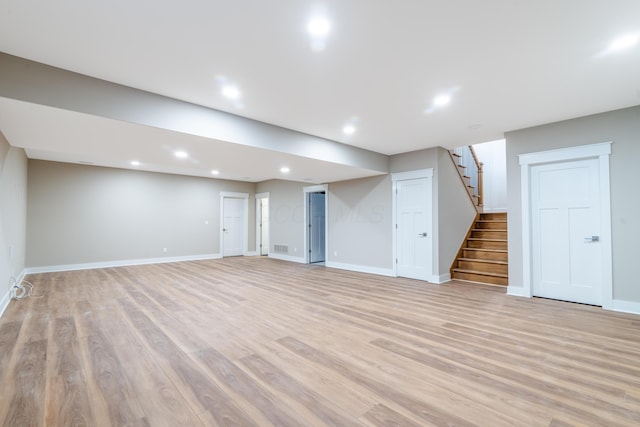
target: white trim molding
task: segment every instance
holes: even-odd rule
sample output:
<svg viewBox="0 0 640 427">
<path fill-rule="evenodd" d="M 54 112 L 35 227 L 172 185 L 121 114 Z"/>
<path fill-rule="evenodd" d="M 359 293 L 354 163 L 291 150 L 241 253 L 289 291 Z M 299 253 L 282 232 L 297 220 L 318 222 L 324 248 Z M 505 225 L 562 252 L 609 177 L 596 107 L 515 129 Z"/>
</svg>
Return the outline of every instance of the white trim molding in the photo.
<svg viewBox="0 0 640 427">
<path fill-rule="evenodd" d="M 451 277 L 450 273 L 446 273 L 448 274 L 438 275 L 432 275 L 428 281 L 431 283 L 440 284 L 442 284 L 451 281 Z"/>
<path fill-rule="evenodd" d="M 325 262 L 325 267 L 332 268 L 357 272 L 365 273 L 384 276 L 390 277 L 394 277 L 393 270 L 392 268 L 383 268 L 350 264 L 346 263 L 332 262 Z"/>
<path fill-rule="evenodd" d="M 313 193 L 324 192 L 325 196 L 325 263 L 329 258 L 328 250 L 329 246 L 329 229 L 328 225 L 329 213 L 329 184 L 321 184 L 316 185 L 303 187 L 303 195 L 304 199 L 303 206 L 303 212 L 304 218 L 303 225 L 304 247 L 304 255 L 305 263 L 310 263 L 309 250 L 309 230 L 308 225 L 310 222 L 308 210 L 309 198 L 308 193 Z"/>
<path fill-rule="evenodd" d="M 392 259 L 392 265 L 393 277 L 397 277 L 397 230 L 396 226 L 397 222 L 397 182 L 412 179 L 429 178 L 433 178 L 434 172 L 432 167 L 427 169 L 423 169 L 404 172 L 391 173 L 392 185 Z M 438 244 L 437 237 L 437 233 L 433 232 L 433 217 L 434 213 L 432 211 L 431 220 L 431 224 L 429 224 L 429 232 L 433 236 L 432 245 L 432 274 L 435 265 L 437 265 L 435 254 L 437 253 Z M 444 283 L 435 278 L 439 276 L 430 275 L 429 282 L 436 283 Z M 433 210 L 433 181 L 431 190 L 432 198 L 430 202 Z"/>
<path fill-rule="evenodd" d="M 9 284 L 9 288 L 6 294 L 0 300 L 0 318 L 1 318 L 8 306 L 11 300 L 12 288 L 15 284 L 21 283 L 24 279 L 27 271 L 23 269 L 14 282 Z"/>
<path fill-rule="evenodd" d="M 305 258 L 297 257 L 292 256 L 283 254 L 269 253 L 267 257 L 271 258 L 284 261 L 299 263 L 306 264 L 306 262 Z"/>
<path fill-rule="evenodd" d="M 192 255 L 172 257 L 147 258 L 143 259 L 120 260 L 112 261 L 86 263 L 59 265 L 32 267 L 26 269 L 26 274 L 33 274 L 82 270 L 130 266 L 154 264 L 178 262 L 191 261 L 218 259 L 222 258 L 220 254 L 203 254 L 201 255 Z"/>
<path fill-rule="evenodd" d="M 615 311 L 634 314 L 640 315 L 640 302 L 636 302 L 620 300 L 613 300 L 611 309 Z"/>
<path fill-rule="evenodd" d="M 507 295 L 521 297 L 525 297 L 529 298 L 532 296 L 529 294 L 527 294 L 522 286 L 513 286 L 509 285 L 507 288 Z"/>
<path fill-rule="evenodd" d="M 260 255 L 262 255 L 261 246 L 261 226 L 260 228 L 261 221 L 262 205 L 261 207 L 262 199 L 267 199 L 268 204 L 270 200 L 270 192 L 262 192 L 254 195 L 255 201 L 255 252 Z M 269 211 L 269 223 L 267 225 L 270 237 L 270 220 L 271 216 Z M 270 251 L 270 243 L 266 249 L 266 255 L 268 255 Z"/>
<path fill-rule="evenodd" d="M 391 174 L 392 182 L 403 180 L 415 179 L 433 177 L 434 172 L 432 167 L 427 169 L 423 169 L 411 171 L 394 173 Z"/>
<path fill-rule="evenodd" d="M 224 256 L 224 245 L 223 243 L 224 239 L 223 235 L 224 223 L 224 199 L 229 198 L 244 199 L 243 208 L 243 234 L 242 239 L 243 243 L 242 252 L 244 256 L 248 251 L 248 219 L 249 215 L 248 208 L 249 193 L 229 192 L 220 192 L 220 212 L 219 235 L 219 252 L 221 256 Z"/>
<path fill-rule="evenodd" d="M 0 301 L 0 318 L 1 318 L 9 304 L 11 300 L 11 289 L 9 289 L 5 295 L 4 295 Z"/>
<path fill-rule="evenodd" d="M 612 141 L 594 144 L 523 154 L 518 156 L 521 167 L 521 196 L 522 218 L 523 285 L 521 289 L 514 287 L 508 288 L 507 294 L 528 297 L 532 296 L 531 236 L 530 199 L 530 187 L 531 167 L 539 164 L 595 158 L 599 159 L 599 164 L 601 209 L 600 214 L 601 220 L 600 243 L 602 247 L 602 279 L 603 283 L 602 308 L 607 309 L 613 309 L 612 243 L 611 238 L 610 177 L 609 163 Z"/>
</svg>

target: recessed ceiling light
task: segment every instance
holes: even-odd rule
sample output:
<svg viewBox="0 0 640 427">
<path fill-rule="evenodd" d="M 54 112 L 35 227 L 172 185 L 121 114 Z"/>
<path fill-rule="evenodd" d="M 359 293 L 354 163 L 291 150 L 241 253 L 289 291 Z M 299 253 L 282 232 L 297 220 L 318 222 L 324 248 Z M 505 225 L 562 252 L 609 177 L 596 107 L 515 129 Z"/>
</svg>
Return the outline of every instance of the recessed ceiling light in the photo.
<svg viewBox="0 0 640 427">
<path fill-rule="evenodd" d="M 211 173 L 213 175 L 219 175 L 220 172 L 217 170 L 212 170 Z"/>
<path fill-rule="evenodd" d="M 628 48 L 638 43 L 640 39 L 640 35 L 636 34 L 628 35 L 619 38 L 613 41 L 610 46 L 610 50 L 620 50 Z"/>
<path fill-rule="evenodd" d="M 345 125 L 343 129 L 343 133 L 347 135 L 352 135 L 356 130 L 355 126 L 351 125 Z"/>
<path fill-rule="evenodd" d="M 326 18 L 322 17 L 313 17 L 309 22 L 307 28 L 310 34 L 314 37 L 325 37 L 330 32 L 331 28 L 331 24 Z"/>
<path fill-rule="evenodd" d="M 129 163 L 133 166 L 139 166 L 140 164 L 140 162 L 136 160 L 132 161 Z"/>
<path fill-rule="evenodd" d="M 285 174 L 290 172 L 290 168 L 285 166 L 283 167 L 281 167 L 280 170 L 281 173 L 285 173 Z"/>
<path fill-rule="evenodd" d="M 236 100 L 239 99 L 241 94 L 238 88 L 234 85 L 225 85 L 222 89 L 222 94 L 227 98 L 232 100 Z"/>
<path fill-rule="evenodd" d="M 186 158 L 188 157 L 188 153 L 184 151 L 175 151 L 174 154 L 176 157 L 181 158 Z"/>
<path fill-rule="evenodd" d="M 444 94 L 436 97 L 433 102 L 434 106 L 439 107 L 449 104 L 451 100 L 450 96 L 446 94 Z"/>
</svg>

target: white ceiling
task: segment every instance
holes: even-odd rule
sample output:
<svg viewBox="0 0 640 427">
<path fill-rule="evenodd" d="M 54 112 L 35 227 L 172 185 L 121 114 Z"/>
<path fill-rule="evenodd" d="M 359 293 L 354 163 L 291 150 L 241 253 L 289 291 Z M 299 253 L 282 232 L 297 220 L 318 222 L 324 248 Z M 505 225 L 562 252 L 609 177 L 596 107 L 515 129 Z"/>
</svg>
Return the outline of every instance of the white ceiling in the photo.
<svg viewBox="0 0 640 427">
<path fill-rule="evenodd" d="M 385 154 L 393 154 L 436 146 L 453 147 L 503 138 L 503 132 L 640 104 L 640 45 L 616 53 L 608 49 L 613 39 L 628 34 L 640 34 L 640 1 L 636 0 L 447 0 L 362 0 L 313 2 L 298 0 L 187 0 L 171 2 L 117 0 L 105 1 L 68 0 L 48 1 L 0 0 L 0 51 L 61 68 Z M 328 174 L 324 163 L 302 158 L 240 147 L 218 141 L 206 149 L 195 148 L 212 142 L 190 136 L 41 106 L 30 108 L 6 98 L 0 105 L 0 128 L 12 145 L 24 147 L 30 157 L 75 162 L 80 160 L 126 168 L 134 156 L 151 170 L 198 175 L 211 166 L 206 162 L 213 153 L 238 169 L 226 178 L 253 181 L 281 177 L 276 169 L 286 160 L 298 173 L 287 178 L 323 182 L 336 181 L 333 170 Z M 306 27 L 310 18 L 320 12 L 331 21 L 331 30 L 322 50 L 314 49 Z M 193 149 L 191 166 L 160 156 L 162 139 L 183 140 Z M 242 94 L 241 101 L 230 101 L 221 95 L 221 81 L 236 83 Z M 444 93 L 452 94 L 452 102 L 441 109 L 432 109 L 433 98 Z M 345 168 L 335 176 L 348 178 L 371 175 L 370 171 Z M 115 134 L 127 144 L 113 144 L 109 137 L 93 138 L 95 126 L 104 135 Z M 353 123 L 358 129 L 351 137 L 341 133 L 344 124 Z M 235 163 L 238 157 L 253 159 L 247 167 Z M 92 138 L 92 150 L 86 150 L 86 138 Z"/>
</svg>

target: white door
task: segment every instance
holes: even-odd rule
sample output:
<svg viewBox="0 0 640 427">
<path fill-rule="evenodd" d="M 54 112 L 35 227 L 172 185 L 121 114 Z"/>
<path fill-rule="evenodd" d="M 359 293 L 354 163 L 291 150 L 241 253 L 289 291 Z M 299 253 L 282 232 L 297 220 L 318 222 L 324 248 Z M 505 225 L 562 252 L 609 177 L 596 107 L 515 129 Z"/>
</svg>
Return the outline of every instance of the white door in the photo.
<svg viewBox="0 0 640 427">
<path fill-rule="evenodd" d="M 260 236 L 260 245 L 259 250 L 260 255 L 268 255 L 269 245 L 269 198 L 259 198 L 260 208 L 260 224 L 259 228 Z"/>
<path fill-rule="evenodd" d="M 532 295 L 568 301 L 598 305 L 602 305 L 602 250 L 599 238 L 601 231 L 599 177 L 599 161 L 595 159 L 580 160 L 540 165 L 531 167 L 532 283 Z"/>
<path fill-rule="evenodd" d="M 431 214 L 432 184 L 432 177 L 396 181 L 396 236 L 397 272 L 398 276 L 423 280 L 428 280 L 432 274 L 432 235 L 431 231 L 432 218 Z"/>
<path fill-rule="evenodd" d="M 318 193 L 308 193 L 308 203 L 309 221 L 308 225 L 309 233 L 309 263 L 325 262 L 325 193 L 316 192 Z"/>
<path fill-rule="evenodd" d="M 243 238 L 244 212 L 245 200 L 240 198 L 223 197 L 223 225 L 222 229 L 223 233 L 222 237 L 223 247 L 223 256 L 236 256 L 243 255 Z"/>
</svg>

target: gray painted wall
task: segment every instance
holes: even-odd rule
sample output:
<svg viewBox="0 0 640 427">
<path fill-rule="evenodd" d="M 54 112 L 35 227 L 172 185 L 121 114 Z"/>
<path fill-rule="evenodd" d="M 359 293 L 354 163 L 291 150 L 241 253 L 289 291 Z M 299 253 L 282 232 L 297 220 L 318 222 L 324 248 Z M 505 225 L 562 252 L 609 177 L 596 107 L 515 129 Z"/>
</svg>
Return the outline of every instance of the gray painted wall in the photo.
<svg viewBox="0 0 640 427">
<path fill-rule="evenodd" d="M 256 193 L 269 192 L 270 196 L 269 202 L 270 216 L 270 256 L 284 255 L 288 257 L 296 258 L 304 262 L 304 197 L 303 188 L 310 184 L 280 180 L 271 180 L 256 184 Z M 274 251 L 275 244 L 288 246 L 289 250 L 288 254 L 279 254 Z"/>
<path fill-rule="evenodd" d="M 439 147 L 392 156 L 390 165 L 391 173 L 396 173 L 422 169 L 433 168 L 433 236 L 434 246 L 433 257 L 434 275 L 443 276 L 447 275 L 469 227 L 475 218 L 476 212 L 447 150 Z"/>
<path fill-rule="evenodd" d="M 0 52 L 0 95 L 4 97 L 149 126 L 260 148 L 386 173 L 388 169 L 388 157 L 382 154 L 235 115 L 106 81 L 28 60 Z"/>
<path fill-rule="evenodd" d="M 27 267 L 39 267 L 117 261 L 219 254 L 220 192 L 243 192 L 253 197 L 255 184 L 249 183 L 144 172 L 34 160 L 30 160 L 28 171 L 27 253 L 26 260 Z M 249 204 L 249 221 L 248 244 L 249 251 L 255 250 L 255 209 Z"/>
<path fill-rule="evenodd" d="M 329 210 L 328 234 L 329 248 L 328 261 L 332 262 L 385 269 L 392 269 L 392 214 L 391 197 L 392 185 L 390 175 L 368 178 L 332 183 L 329 186 L 328 204 Z"/>
<path fill-rule="evenodd" d="M 248 246 L 250 251 L 255 250 L 255 193 L 270 192 L 270 254 L 277 256 L 273 245 L 286 245 L 289 249 L 285 256 L 298 261 L 304 261 L 304 188 L 308 183 L 274 180 L 257 184 L 33 160 L 29 160 L 29 168 L 26 263 L 29 268 L 219 254 L 220 192 L 244 192 L 250 194 Z M 386 270 L 393 269 L 392 210 L 391 177 L 387 175 L 330 184 L 327 198 L 329 209 L 328 226 L 329 262 Z M 434 248 L 434 275 L 446 275 L 474 213 L 447 150 L 438 148 L 391 157 L 396 172 L 433 167 L 434 171 Z"/>
<path fill-rule="evenodd" d="M 476 217 L 476 210 L 458 173 L 448 151 L 442 148 L 438 148 L 438 183 L 439 189 L 438 193 L 439 255 L 439 275 L 448 274 L 453 262 L 470 226 Z"/>
<path fill-rule="evenodd" d="M 522 286 L 522 246 L 520 168 L 517 155 L 521 154 L 612 141 L 612 153 L 610 159 L 610 168 L 613 269 L 613 278 L 614 300 L 640 302 L 640 286 L 637 280 L 636 264 L 637 246 L 640 239 L 640 199 L 638 187 L 638 165 L 640 161 L 640 106 L 506 133 L 508 210 L 509 214 L 508 228 L 509 240 L 509 270 L 510 286 Z"/>
<path fill-rule="evenodd" d="M 11 275 L 17 278 L 24 272 L 25 263 L 27 203 L 27 160 L 24 150 L 10 146 L 2 133 L 0 131 L 0 273 L 0 313 L 1 313 L 9 293 L 11 285 Z"/>
</svg>

